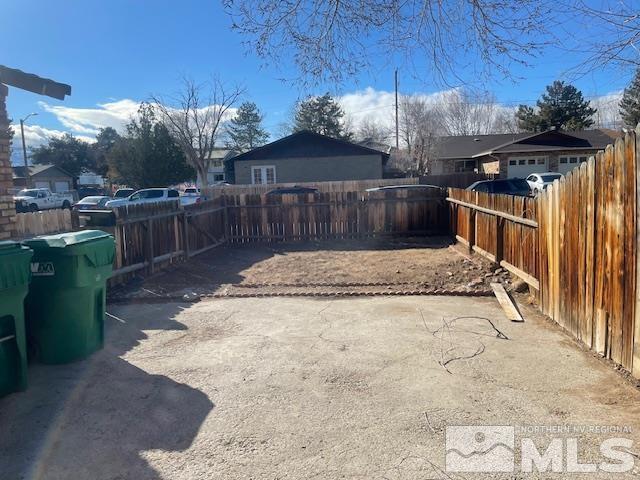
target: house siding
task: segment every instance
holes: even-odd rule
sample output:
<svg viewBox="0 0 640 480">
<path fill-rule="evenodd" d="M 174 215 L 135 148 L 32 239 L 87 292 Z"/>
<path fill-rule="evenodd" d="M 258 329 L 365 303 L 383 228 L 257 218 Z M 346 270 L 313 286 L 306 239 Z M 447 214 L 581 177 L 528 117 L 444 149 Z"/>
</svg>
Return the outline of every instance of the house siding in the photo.
<svg viewBox="0 0 640 480">
<path fill-rule="evenodd" d="M 237 184 L 251 184 L 251 167 L 258 166 L 272 165 L 276 167 L 276 183 L 309 182 L 355 180 L 382 179 L 382 155 L 373 154 L 368 155 L 333 156 L 329 157 L 301 157 L 291 158 L 247 160 L 235 161 L 235 180 Z"/>
<path fill-rule="evenodd" d="M 533 157 L 544 156 L 548 158 L 548 171 L 556 173 L 559 169 L 559 158 L 563 156 L 585 156 L 589 157 L 595 155 L 600 149 L 586 150 L 575 150 L 567 149 L 550 152 L 548 151 L 535 151 L 523 153 L 516 153 L 512 152 L 506 153 L 496 153 L 490 156 L 479 157 L 477 160 L 479 173 L 494 174 L 499 174 L 499 178 L 508 178 L 508 162 L 510 158 Z M 449 175 L 455 173 L 455 165 L 456 159 L 447 159 L 445 160 L 436 160 L 432 171 Z"/>
</svg>

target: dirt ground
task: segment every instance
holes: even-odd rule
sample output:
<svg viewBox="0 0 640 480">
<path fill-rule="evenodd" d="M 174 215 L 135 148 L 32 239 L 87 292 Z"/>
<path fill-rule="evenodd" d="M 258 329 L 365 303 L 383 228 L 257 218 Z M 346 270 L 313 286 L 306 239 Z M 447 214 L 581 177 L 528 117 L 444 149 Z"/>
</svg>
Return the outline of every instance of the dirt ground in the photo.
<svg viewBox="0 0 640 480">
<path fill-rule="evenodd" d="M 498 281 L 509 287 L 512 278 L 504 269 L 494 267 L 477 255 L 471 259 L 454 250 L 449 238 L 410 238 L 398 240 L 342 241 L 278 244 L 272 246 L 256 245 L 219 248 L 147 279 L 114 292 L 112 297 L 177 298 L 205 295 L 294 293 L 299 294 L 350 292 L 371 292 L 378 293 L 387 291 L 412 290 L 422 293 L 445 293 L 456 294 L 467 293 L 492 294 L 488 283 Z"/>
<path fill-rule="evenodd" d="M 628 426 L 632 432 L 614 435 L 633 439 L 635 452 L 640 438 L 640 393 L 608 366 L 575 346 L 562 332 L 524 306 L 525 323 L 508 323 L 495 299 L 439 296 L 341 299 L 284 298 L 211 299 L 192 304 L 162 303 L 110 306 L 105 349 L 87 360 L 69 365 L 31 367 L 29 390 L 0 399 L 0 478 L 5 479 L 143 480 L 244 479 L 377 479 L 566 478 L 566 474 L 458 474 L 445 472 L 445 430 L 453 425 L 555 426 Z M 612 435 L 586 432 L 579 435 L 580 462 L 600 462 L 599 443 Z M 623 475 L 599 472 L 570 478 L 627 478 Z M 549 444 L 550 434 L 533 434 L 533 441 L 543 449 Z"/>
</svg>

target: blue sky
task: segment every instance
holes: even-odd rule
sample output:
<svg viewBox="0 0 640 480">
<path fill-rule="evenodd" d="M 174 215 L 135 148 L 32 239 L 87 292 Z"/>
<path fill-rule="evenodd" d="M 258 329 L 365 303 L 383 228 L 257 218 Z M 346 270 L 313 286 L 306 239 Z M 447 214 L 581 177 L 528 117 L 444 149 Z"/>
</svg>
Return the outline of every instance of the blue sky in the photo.
<svg viewBox="0 0 640 480">
<path fill-rule="evenodd" d="M 10 116 L 16 120 L 35 110 L 40 115 L 30 120 L 29 141 L 33 144 L 40 142 L 51 131 L 70 131 L 89 140 L 99 123 L 122 122 L 122 117 L 152 93 L 168 94 L 176 89 L 182 75 L 202 80 L 218 73 L 227 83 L 245 85 L 248 99 L 255 101 L 266 115 L 265 124 L 276 136 L 280 123 L 287 117 L 295 100 L 308 94 L 329 90 L 338 95 L 348 95 L 345 107 L 349 113 L 364 113 L 368 116 L 388 114 L 389 93 L 393 87 L 393 72 L 382 59 L 376 73 L 364 72 L 343 86 L 323 85 L 311 92 L 284 83 L 278 79 L 296 75 L 290 66 L 263 66 L 262 61 L 244 49 L 241 37 L 230 29 L 230 20 L 216 0 L 152 1 L 113 0 L 3 0 L 3 27 L 0 31 L 0 63 L 70 84 L 73 88 L 72 95 L 62 102 L 11 88 L 8 103 Z M 486 86 L 503 104 L 533 103 L 546 85 L 556 78 L 561 78 L 568 65 L 578 60 L 567 53 L 551 49 L 530 68 L 515 71 L 525 80 L 514 83 L 510 81 L 494 82 Z M 575 83 L 587 97 L 600 96 L 618 91 L 628 83 L 631 72 L 597 72 L 578 79 Z M 432 93 L 441 90 L 428 75 L 417 80 L 401 69 L 401 89 L 403 93 Z"/>
</svg>

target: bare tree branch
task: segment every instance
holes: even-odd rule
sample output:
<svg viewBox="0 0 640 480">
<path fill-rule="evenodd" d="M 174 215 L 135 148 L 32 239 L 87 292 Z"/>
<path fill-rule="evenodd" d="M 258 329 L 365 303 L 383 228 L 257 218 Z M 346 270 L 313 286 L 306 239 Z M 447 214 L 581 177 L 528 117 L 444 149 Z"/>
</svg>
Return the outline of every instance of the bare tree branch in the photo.
<svg viewBox="0 0 640 480">
<path fill-rule="evenodd" d="M 554 26 L 551 0 L 279 0 L 223 0 L 224 7 L 233 20 L 233 27 L 246 38 L 246 47 L 268 61 L 290 60 L 291 51 L 303 82 L 320 83 L 327 81 L 338 83 L 372 65 L 372 60 L 384 57 L 391 61 L 402 57 L 427 59 L 429 69 L 442 81 L 459 80 L 460 69 L 476 62 L 487 76 L 499 75 L 510 77 L 511 64 L 526 64 L 548 41 Z"/>
<path fill-rule="evenodd" d="M 184 78 L 179 93 L 169 97 L 159 96 L 152 96 L 154 107 L 159 114 L 160 119 L 183 150 L 189 164 L 197 170 L 199 186 L 207 186 L 207 175 L 211 161 L 211 156 L 217 140 L 222 132 L 221 123 L 230 119 L 233 107 L 244 93 L 244 89 L 236 86 L 229 88 L 216 76 L 209 83 L 199 84 L 188 78 Z"/>
</svg>

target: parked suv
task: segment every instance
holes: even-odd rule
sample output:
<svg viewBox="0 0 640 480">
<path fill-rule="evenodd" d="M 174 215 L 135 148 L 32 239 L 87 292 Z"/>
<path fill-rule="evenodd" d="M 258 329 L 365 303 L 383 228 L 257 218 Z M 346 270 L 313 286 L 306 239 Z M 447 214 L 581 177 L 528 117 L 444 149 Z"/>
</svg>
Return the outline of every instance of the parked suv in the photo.
<svg viewBox="0 0 640 480">
<path fill-rule="evenodd" d="M 519 196 L 530 196 L 531 194 L 529 183 L 525 179 L 517 178 L 512 178 L 508 179 L 486 180 L 476 182 L 469 186 L 466 190 L 496 194 L 503 194 Z"/>
<path fill-rule="evenodd" d="M 162 188 L 151 188 L 139 190 L 128 197 L 116 199 L 107 202 L 105 206 L 109 208 L 114 207 L 147 203 L 152 203 L 170 201 L 179 201 L 179 193 L 176 189 Z"/>
</svg>

